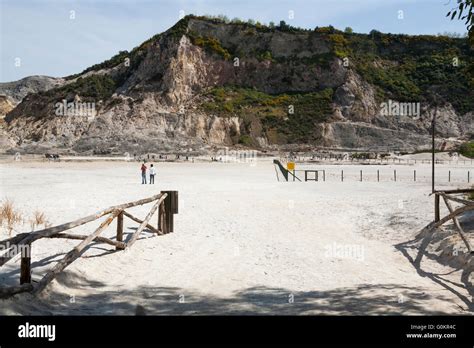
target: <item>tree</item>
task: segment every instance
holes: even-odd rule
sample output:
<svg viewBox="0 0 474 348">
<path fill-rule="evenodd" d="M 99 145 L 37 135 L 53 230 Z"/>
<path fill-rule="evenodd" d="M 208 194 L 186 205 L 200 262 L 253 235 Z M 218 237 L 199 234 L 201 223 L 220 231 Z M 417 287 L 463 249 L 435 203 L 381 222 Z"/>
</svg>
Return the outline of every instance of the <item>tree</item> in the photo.
<svg viewBox="0 0 474 348">
<path fill-rule="evenodd" d="M 285 31 L 289 29 L 291 27 L 283 20 L 281 20 L 278 28 L 282 31 Z"/>
<path fill-rule="evenodd" d="M 229 23 L 229 18 L 226 16 L 221 14 L 217 16 L 217 18 L 226 23 Z"/>
<path fill-rule="evenodd" d="M 446 16 L 451 16 L 451 21 L 458 15 L 458 20 L 464 20 L 466 25 L 467 25 L 467 29 L 469 33 L 468 38 L 471 48 L 474 48 L 474 0 L 457 0 L 458 6 L 457 8 L 453 8 L 448 12 Z M 474 63 L 471 62 L 468 68 L 468 71 L 471 75 L 470 84 L 473 89 L 474 87 Z"/>
<path fill-rule="evenodd" d="M 457 20 L 463 20 L 467 26 L 468 31 L 472 30 L 474 23 L 474 0 L 457 0 L 458 6 L 453 8 L 447 13 L 447 17 L 451 16 L 451 21 L 457 16 Z"/>
<path fill-rule="evenodd" d="M 344 30 L 345 33 L 347 34 L 351 34 L 353 33 L 353 29 L 350 27 L 346 27 Z"/>
</svg>

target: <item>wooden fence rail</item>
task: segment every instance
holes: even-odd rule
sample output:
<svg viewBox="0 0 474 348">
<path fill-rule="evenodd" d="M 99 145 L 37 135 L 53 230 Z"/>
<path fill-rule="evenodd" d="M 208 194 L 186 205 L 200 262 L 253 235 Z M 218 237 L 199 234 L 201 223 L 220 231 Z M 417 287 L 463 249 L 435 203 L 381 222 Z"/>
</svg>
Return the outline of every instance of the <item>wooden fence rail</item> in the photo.
<svg viewBox="0 0 474 348">
<path fill-rule="evenodd" d="M 94 214 L 60 225 L 29 233 L 22 233 L 6 240 L 0 241 L 5 256 L 0 257 L 0 267 L 8 262 L 21 253 L 20 280 L 20 286 L 0 287 L 0 298 L 8 297 L 18 293 L 28 291 L 38 295 L 56 276 L 85 252 L 88 245 L 93 242 L 105 243 L 114 246 L 118 250 L 129 248 L 137 241 L 141 233 L 146 229 L 158 235 L 163 235 L 174 231 L 174 214 L 178 214 L 178 191 L 163 191 L 151 197 L 111 207 L 102 210 Z M 31 250 L 34 242 L 44 238 L 59 238 L 82 241 L 69 252 L 45 274 L 35 286 L 31 278 Z M 108 217 L 89 235 L 77 235 L 63 232 L 99 219 L 104 216 Z M 125 209 L 146 204 L 154 202 L 153 206 L 143 220 L 134 216 Z M 123 225 L 124 217 L 140 224 L 127 243 L 124 239 L 124 229 Z M 116 235 L 116 240 L 100 236 L 111 224 L 117 218 Z M 150 222 L 152 217 L 158 210 L 158 220 L 157 227 L 152 226 Z"/>
<path fill-rule="evenodd" d="M 435 218 L 431 227 L 436 229 L 448 221 L 452 220 L 469 253 L 473 253 L 473 251 L 468 238 L 459 221 L 458 217 L 462 214 L 468 211 L 474 210 L 474 201 L 453 196 L 456 194 L 474 194 L 474 189 L 459 189 L 457 190 L 435 191 Z M 440 216 L 440 201 L 442 198 L 449 212 L 449 214 L 442 218 Z M 451 204 L 450 201 L 462 204 L 463 205 L 455 209 Z"/>
</svg>

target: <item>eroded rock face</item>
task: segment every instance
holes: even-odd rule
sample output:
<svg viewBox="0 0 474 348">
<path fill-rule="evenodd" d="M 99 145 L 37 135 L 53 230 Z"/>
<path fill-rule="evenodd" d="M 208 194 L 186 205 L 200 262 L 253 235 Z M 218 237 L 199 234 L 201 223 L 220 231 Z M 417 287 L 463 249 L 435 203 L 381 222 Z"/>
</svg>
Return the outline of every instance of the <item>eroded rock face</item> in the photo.
<svg viewBox="0 0 474 348">
<path fill-rule="evenodd" d="M 432 118 L 436 114 L 438 136 L 455 140 L 468 137 L 474 133 L 473 112 L 459 116 L 450 104 L 434 109 L 421 105 L 419 116 L 383 114 L 381 104 L 377 100 L 374 86 L 365 81 L 355 70 L 345 66 L 340 58 L 332 57 L 325 65 L 297 63 L 289 57 L 313 59 L 316 55 L 327 54 L 331 48 L 326 41 L 315 35 L 306 33 L 266 32 L 240 32 L 238 26 L 212 23 L 204 20 L 193 19 L 188 22 L 187 32 L 180 36 L 162 35 L 147 44 L 142 58 L 118 85 L 114 94 L 102 100 L 95 100 L 93 113 L 86 115 L 56 115 L 55 104 L 62 101 L 64 96 L 53 88 L 95 75 L 118 77 L 126 70 L 122 61 L 115 66 L 88 72 L 72 80 L 32 77 L 14 83 L 0 84 L 0 90 L 21 103 L 6 116 L 8 141 L 4 142 L 14 151 L 21 149 L 32 152 L 43 152 L 53 148 L 63 151 L 85 152 L 100 151 L 115 153 L 132 153 L 207 149 L 212 146 L 234 146 L 243 134 L 249 135 L 263 148 L 272 147 L 272 141 L 258 118 L 245 119 L 237 116 L 223 117 L 201 110 L 198 106 L 206 99 L 205 92 L 210 88 L 218 86 L 242 86 L 271 94 L 315 92 L 327 88 L 334 89 L 332 113 L 328 121 L 313 126 L 319 142 L 311 145 L 351 148 L 380 149 L 417 149 L 429 143 L 429 132 Z M 216 38 L 225 47 L 234 47 L 233 55 L 229 60 L 194 44 L 190 34 Z M 254 52 L 272 51 L 273 59 L 257 59 Z M 68 95 L 68 101 L 83 102 L 81 95 Z M 48 95 L 37 92 L 52 89 Z"/>
<path fill-rule="evenodd" d="M 30 76 L 17 81 L 4 83 L 0 83 L 0 95 L 7 96 L 15 105 L 22 101 L 28 94 L 33 94 L 39 92 L 44 91 L 63 85 L 65 81 L 61 78 L 56 78 L 45 76 Z"/>
<path fill-rule="evenodd" d="M 374 88 L 360 77 L 356 72 L 350 70 L 344 83 L 336 89 L 335 96 L 335 102 L 340 109 L 343 115 L 347 120 L 357 122 L 366 122 L 371 123 L 380 109 L 376 102 Z"/>
<path fill-rule="evenodd" d="M 0 95 L 0 118 L 6 117 L 4 116 L 11 111 L 15 106 L 14 102 L 9 97 Z"/>
</svg>

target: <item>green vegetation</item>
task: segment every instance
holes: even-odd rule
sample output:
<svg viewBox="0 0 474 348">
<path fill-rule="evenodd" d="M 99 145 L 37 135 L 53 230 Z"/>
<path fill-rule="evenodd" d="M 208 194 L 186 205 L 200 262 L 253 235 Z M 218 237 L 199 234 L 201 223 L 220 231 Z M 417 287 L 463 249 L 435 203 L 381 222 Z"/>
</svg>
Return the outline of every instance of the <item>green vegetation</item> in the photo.
<svg viewBox="0 0 474 348">
<path fill-rule="evenodd" d="M 212 89 L 207 93 L 208 101 L 201 104 L 201 108 L 205 111 L 223 116 L 239 116 L 245 121 L 249 121 L 256 117 L 262 123 L 264 132 L 268 134 L 276 134 L 286 142 L 294 143 L 311 141 L 317 138 L 316 126 L 326 120 L 332 113 L 331 101 L 332 102 L 333 89 L 326 89 L 318 92 L 306 93 L 272 95 L 253 89 L 233 87 L 218 87 Z M 242 138 L 238 141 L 243 144 L 248 143 L 249 138 Z"/>
<path fill-rule="evenodd" d="M 333 89 L 327 89 L 317 92 L 301 94 L 295 94 L 289 95 L 289 99 L 285 105 L 294 105 L 294 114 L 287 114 L 287 118 L 282 119 L 271 115 L 267 116 L 263 119 L 264 130 L 267 131 L 275 130 L 282 135 L 283 135 L 287 142 L 292 143 L 305 143 L 312 142 L 319 139 L 320 134 L 317 130 L 317 126 L 322 122 L 327 121 L 332 112 L 332 107 L 331 105 L 333 93 Z"/>
<path fill-rule="evenodd" d="M 292 26 L 288 24 L 282 19 L 277 26 L 274 22 L 271 22 L 267 25 L 258 21 L 252 20 L 254 19 L 243 20 L 239 18 L 233 18 L 231 21 L 227 16 L 221 15 L 215 16 L 211 15 L 199 16 L 193 15 L 189 15 L 185 17 L 180 21 L 187 21 L 190 19 L 196 19 L 205 20 L 212 23 L 217 24 L 229 24 L 240 25 L 243 29 L 254 28 L 261 32 L 281 31 L 294 33 L 299 32 L 310 32 L 311 30 L 303 28 L 297 27 Z"/>
<path fill-rule="evenodd" d="M 257 58 L 259 61 L 268 60 L 273 61 L 273 58 L 271 52 L 267 50 L 261 53 L 257 56 Z"/>
<path fill-rule="evenodd" d="M 461 145 L 459 152 L 462 155 L 469 158 L 474 158 L 474 141 L 470 141 L 472 142 L 467 142 Z"/>
<path fill-rule="evenodd" d="M 474 200 L 474 193 L 471 193 L 467 195 L 466 198 L 469 200 Z M 470 188 L 474 189 L 474 185 L 473 187 Z"/>
<path fill-rule="evenodd" d="M 230 53 L 224 48 L 222 46 L 218 40 L 214 38 L 210 37 L 194 36 L 196 35 L 190 34 L 190 38 L 193 44 L 204 48 L 209 52 L 211 53 L 215 53 L 219 55 L 224 59 L 229 60 L 231 57 Z"/>
<path fill-rule="evenodd" d="M 463 20 L 467 26 L 468 30 L 471 30 L 474 26 L 474 0 L 457 0 L 458 5 L 449 11 L 446 16 L 448 17 L 450 16 L 452 21 L 457 15 L 457 20 Z"/>
<path fill-rule="evenodd" d="M 376 86 L 377 94 L 379 100 L 391 99 L 401 101 L 415 101 L 423 103 L 430 102 L 429 94 L 434 92 L 440 104 L 444 101 L 451 103 L 457 112 L 462 114 L 474 110 L 474 90 L 470 85 L 473 75 L 471 71 L 473 59 L 466 39 L 454 39 L 443 36 L 415 36 L 384 34 L 373 30 L 371 36 L 356 34 L 345 37 L 352 52 L 350 58 L 356 71 L 365 79 Z"/>
<path fill-rule="evenodd" d="M 189 20 L 195 16 L 186 16 L 180 20 L 171 28 L 168 31 L 171 36 L 175 38 L 180 38 L 185 34 L 187 33 L 188 25 Z"/>
<path fill-rule="evenodd" d="M 205 110 L 223 116 L 238 115 L 245 119 L 250 115 L 265 116 L 269 115 L 282 116 L 285 114 L 282 107 L 285 103 L 290 101 L 290 97 L 286 95 L 273 96 L 253 89 L 240 88 L 236 87 L 217 87 L 210 90 L 206 95 L 210 100 L 200 106 Z"/>
<path fill-rule="evenodd" d="M 334 54 L 339 58 L 343 58 L 347 57 L 351 54 L 351 50 L 348 45 L 349 42 L 343 35 L 339 34 L 331 34 L 327 36 L 333 45 Z"/>
<path fill-rule="evenodd" d="M 239 144 L 241 144 L 247 146 L 252 146 L 254 145 L 254 141 L 250 135 L 241 135 L 239 139 Z"/>
<path fill-rule="evenodd" d="M 95 102 L 109 98 L 115 91 L 117 87 L 116 81 L 107 75 L 94 75 L 84 78 L 78 78 L 75 82 L 65 85 L 65 86 L 44 92 L 44 95 L 49 96 L 55 96 L 57 100 L 69 97 L 67 96 L 77 94 L 82 97 L 86 101 L 90 100 Z"/>
<path fill-rule="evenodd" d="M 377 87 L 377 95 L 380 100 L 389 98 L 402 101 L 411 101 L 420 99 L 421 91 L 419 87 L 409 78 L 403 73 L 404 70 L 403 65 L 401 66 L 374 67 L 373 62 L 365 59 L 362 59 L 357 62 L 357 70 L 367 81 Z"/>
<path fill-rule="evenodd" d="M 314 30 L 315 33 L 320 34 L 333 34 L 341 32 L 333 27 L 333 26 L 329 25 L 331 26 L 321 27 L 316 27 Z"/>
</svg>

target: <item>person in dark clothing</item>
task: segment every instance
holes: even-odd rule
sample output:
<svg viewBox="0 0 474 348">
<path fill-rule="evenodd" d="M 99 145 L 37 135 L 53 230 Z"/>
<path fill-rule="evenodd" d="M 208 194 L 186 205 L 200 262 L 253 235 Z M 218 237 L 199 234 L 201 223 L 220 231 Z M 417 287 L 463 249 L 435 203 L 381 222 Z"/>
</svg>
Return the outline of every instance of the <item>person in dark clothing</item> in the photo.
<svg viewBox="0 0 474 348">
<path fill-rule="evenodd" d="M 141 167 L 142 179 L 142 184 L 147 184 L 146 175 L 147 168 L 144 162 Z"/>
</svg>

